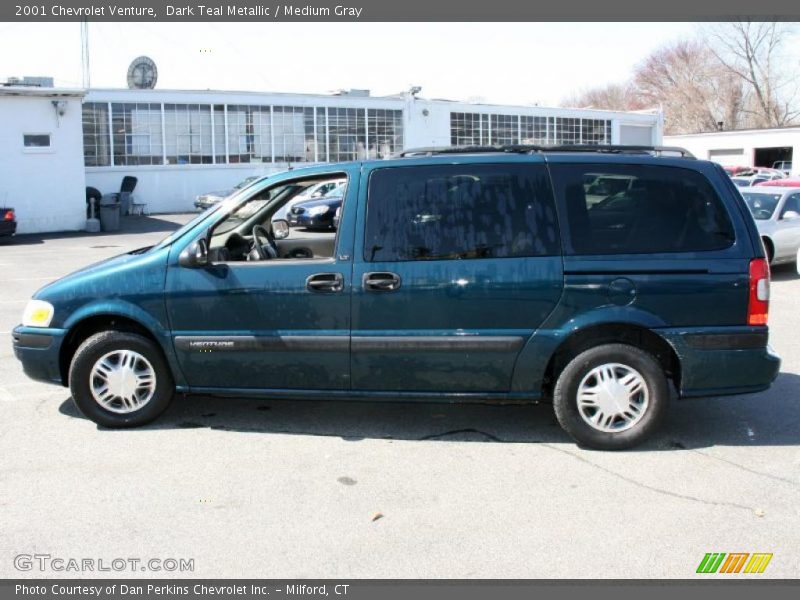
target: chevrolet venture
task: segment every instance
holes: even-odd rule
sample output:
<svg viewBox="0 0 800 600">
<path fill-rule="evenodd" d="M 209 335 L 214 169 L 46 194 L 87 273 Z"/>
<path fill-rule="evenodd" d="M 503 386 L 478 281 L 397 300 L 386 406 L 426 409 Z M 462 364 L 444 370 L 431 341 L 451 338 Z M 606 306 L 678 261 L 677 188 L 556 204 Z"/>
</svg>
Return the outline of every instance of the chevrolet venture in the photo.
<svg viewBox="0 0 800 600">
<path fill-rule="evenodd" d="M 560 425 L 582 445 L 604 449 L 629 448 L 645 440 L 665 417 L 672 396 L 684 398 L 757 392 L 769 388 L 781 364 L 768 345 L 769 269 L 761 239 L 745 202 L 721 167 L 674 149 L 633 147 L 509 147 L 409 151 L 393 159 L 300 168 L 261 179 L 185 225 L 160 243 L 93 265 L 42 288 L 34 295 L 13 335 L 14 352 L 31 378 L 68 386 L 80 412 L 104 427 L 125 427 L 146 424 L 164 411 L 175 393 L 245 396 L 389 399 L 498 402 L 552 402 Z M 300 233 L 272 216 L 294 197 L 320 181 L 346 179 L 338 230 L 322 234 Z"/>
</svg>

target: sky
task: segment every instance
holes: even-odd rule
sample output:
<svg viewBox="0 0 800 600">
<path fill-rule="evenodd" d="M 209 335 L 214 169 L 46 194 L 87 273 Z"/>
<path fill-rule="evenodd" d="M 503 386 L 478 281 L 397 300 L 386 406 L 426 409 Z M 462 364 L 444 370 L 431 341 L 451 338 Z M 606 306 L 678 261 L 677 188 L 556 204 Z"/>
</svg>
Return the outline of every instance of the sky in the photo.
<svg viewBox="0 0 800 600">
<path fill-rule="evenodd" d="M 131 59 L 147 54 L 158 64 L 158 89 L 211 89 L 310 93 L 326 93 L 349 88 L 370 89 L 373 95 L 386 95 L 408 90 L 411 85 L 422 86 L 422 97 L 522 105 L 557 105 L 574 91 L 626 80 L 636 65 L 653 50 L 670 41 L 695 34 L 699 25 L 691 23 L 179 23 L 93 23 L 89 24 L 91 87 L 126 87 L 126 72 Z M 81 47 L 79 23 L 0 23 L 0 81 L 10 76 L 52 76 L 59 87 L 81 87 Z"/>
</svg>

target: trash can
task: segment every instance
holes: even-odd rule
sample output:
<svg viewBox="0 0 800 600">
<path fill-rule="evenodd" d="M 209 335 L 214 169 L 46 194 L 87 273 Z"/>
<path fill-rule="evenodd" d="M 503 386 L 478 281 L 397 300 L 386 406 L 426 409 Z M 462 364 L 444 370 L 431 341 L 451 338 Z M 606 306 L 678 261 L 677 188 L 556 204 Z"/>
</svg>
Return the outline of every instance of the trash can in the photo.
<svg viewBox="0 0 800 600">
<path fill-rule="evenodd" d="M 126 216 L 130 214 L 131 198 L 131 192 L 120 192 L 118 195 L 119 201 L 121 206 L 120 211 L 122 216 Z"/>
<path fill-rule="evenodd" d="M 99 216 L 101 227 L 103 231 L 118 231 L 120 227 L 120 204 L 114 195 L 105 195 L 100 199 L 99 210 Z"/>
</svg>

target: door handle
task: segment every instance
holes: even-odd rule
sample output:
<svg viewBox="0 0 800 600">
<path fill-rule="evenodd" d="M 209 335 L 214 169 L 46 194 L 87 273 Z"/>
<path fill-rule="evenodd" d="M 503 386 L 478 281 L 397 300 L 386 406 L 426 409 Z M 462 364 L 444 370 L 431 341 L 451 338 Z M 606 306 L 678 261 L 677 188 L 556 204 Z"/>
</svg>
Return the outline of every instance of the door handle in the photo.
<svg viewBox="0 0 800 600">
<path fill-rule="evenodd" d="M 399 275 L 389 272 L 369 272 L 364 274 L 362 280 L 363 286 L 366 291 L 394 291 L 400 288 L 401 284 L 401 279 Z"/>
<path fill-rule="evenodd" d="M 343 277 L 341 273 L 321 273 L 310 275 L 306 280 L 306 288 L 310 291 L 314 292 L 333 293 L 342 291 L 343 287 Z"/>
</svg>

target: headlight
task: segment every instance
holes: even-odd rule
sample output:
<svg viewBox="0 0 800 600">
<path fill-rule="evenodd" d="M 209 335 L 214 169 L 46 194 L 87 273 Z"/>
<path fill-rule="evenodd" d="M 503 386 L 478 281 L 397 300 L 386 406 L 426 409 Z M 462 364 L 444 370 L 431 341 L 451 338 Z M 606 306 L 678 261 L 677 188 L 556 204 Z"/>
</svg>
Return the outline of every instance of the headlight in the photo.
<svg viewBox="0 0 800 600">
<path fill-rule="evenodd" d="M 324 214 L 330 210 L 330 206 L 326 205 L 319 205 L 308 209 L 308 215 L 312 217 L 318 216 Z"/>
<path fill-rule="evenodd" d="M 23 315 L 22 322 L 23 326 L 34 327 L 48 327 L 52 320 L 54 313 L 54 307 L 50 303 L 40 300 L 30 300 L 26 306 Z"/>
</svg>

